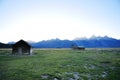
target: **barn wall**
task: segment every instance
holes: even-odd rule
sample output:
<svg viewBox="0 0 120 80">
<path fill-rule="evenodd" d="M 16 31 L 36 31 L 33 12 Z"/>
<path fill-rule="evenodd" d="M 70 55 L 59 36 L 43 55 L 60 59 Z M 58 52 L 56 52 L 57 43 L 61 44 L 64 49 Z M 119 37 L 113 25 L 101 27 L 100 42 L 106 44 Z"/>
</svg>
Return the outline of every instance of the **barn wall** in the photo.
<svg viewBox="0 0 120 80">
<path fill-rule="evenodd" d="M 18 46 L 13 47 L 13 51 L 12 52 L 13 54 L 18 54 L 21 55 L 21 54 L 29 55 L 30 54 L 30 47 L 26 45 L 21 45 L 20 46 L 18 45 Z M 21 52 L 19 51 L 19 48 L 21 48 Z M 21 53 L 22 52 L 22 53 Z"/>
</svg>

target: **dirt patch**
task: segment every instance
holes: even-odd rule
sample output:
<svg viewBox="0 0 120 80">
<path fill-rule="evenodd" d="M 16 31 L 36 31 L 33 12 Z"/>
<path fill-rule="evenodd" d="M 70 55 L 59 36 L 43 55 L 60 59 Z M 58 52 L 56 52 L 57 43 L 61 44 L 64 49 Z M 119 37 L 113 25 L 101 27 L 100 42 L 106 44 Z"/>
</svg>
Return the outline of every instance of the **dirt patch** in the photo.
<svg viewBox="0 0 120 80">
<path fill-rule="evenodd" d="M 60 80 L 62 79 L 53 75 L 47 74 L 43 74 L 42 76 L 41 74 L 41 79 L 45 80 L 43 79 L 47 80 L 45 79 L 49 80 L 47 79 L 54 80 Z"/>
<path fill-rule="evenodd" d="M 95 65 L 91 64 L 85 64 L 84 67 L 86 69 L 95 69 Z"/>
</svg>

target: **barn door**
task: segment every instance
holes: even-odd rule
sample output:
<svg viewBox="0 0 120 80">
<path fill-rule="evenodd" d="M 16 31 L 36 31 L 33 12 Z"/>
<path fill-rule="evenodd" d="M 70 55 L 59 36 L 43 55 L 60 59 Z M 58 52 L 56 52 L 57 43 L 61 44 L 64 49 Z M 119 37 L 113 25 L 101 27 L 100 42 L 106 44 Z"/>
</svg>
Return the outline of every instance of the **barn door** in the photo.
<svg viewBox="0 0 120 80">
<path fill-rule="evenodd" d="M 21 54 L 22 54 L 22 48 L 20 46 L 18 49 L 18 53 Z"/>
</svg>

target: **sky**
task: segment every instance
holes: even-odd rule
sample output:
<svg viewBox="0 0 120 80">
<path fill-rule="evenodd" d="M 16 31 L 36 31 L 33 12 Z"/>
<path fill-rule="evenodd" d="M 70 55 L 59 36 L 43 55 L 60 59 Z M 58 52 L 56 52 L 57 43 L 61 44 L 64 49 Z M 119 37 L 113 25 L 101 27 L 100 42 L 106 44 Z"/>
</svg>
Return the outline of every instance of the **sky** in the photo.
<svg viewBox="0 0 120 80">
<path fill-rule="evenodd" d="M 0 42 L 6 43 L 10 41 L 17 41 L 21 39 L 34 41 L 38 41 L 52 39 L 58 38 L 61 39 L 67 39 L 71 40 L 77 37 L 89 37 L 93 35 L 100 36 L 105 36 L 105 35 L 118 39 L 120 39 L 120 0 L 0 0 Z"/>
</svg>

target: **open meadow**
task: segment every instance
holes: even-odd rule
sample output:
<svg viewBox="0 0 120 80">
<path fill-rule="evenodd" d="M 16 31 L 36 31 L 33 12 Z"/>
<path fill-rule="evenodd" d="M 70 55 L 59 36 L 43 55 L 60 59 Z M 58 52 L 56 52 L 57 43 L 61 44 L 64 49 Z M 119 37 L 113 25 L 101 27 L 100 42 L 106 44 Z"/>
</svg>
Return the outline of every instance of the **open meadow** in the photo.
<svg viewBox="0 0 120 80">
<path fill-rule="evenodd" d="M 30 56 L 24 55 L 11 55 L 11 49 L 0 49 L 0 80 L 120 80 L 120 49 L 118 48 L 107 48 L 105 49 L 96 48 L 92 49 L 81 50 L 63 49 L 34 49 L 33 51 L 34 55 L 28 55 Z"/>
</svg>

